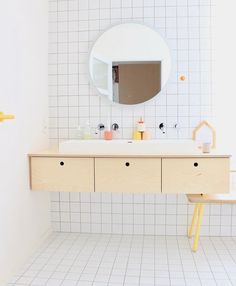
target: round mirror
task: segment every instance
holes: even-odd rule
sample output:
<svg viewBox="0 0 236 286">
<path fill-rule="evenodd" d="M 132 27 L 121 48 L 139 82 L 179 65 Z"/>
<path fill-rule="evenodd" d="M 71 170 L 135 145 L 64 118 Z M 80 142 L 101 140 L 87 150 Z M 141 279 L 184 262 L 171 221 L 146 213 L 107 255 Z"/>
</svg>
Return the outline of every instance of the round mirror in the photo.
<svg viewBox="0 0 236 286">
<path fill-rule="evenodd" d="M 113 102 L 130 105 L 142 103 L 156 96 L 162 89 L 166 83 L 170 74 L 171 62 L 170 51 L 164 39 L 154 30 L 142 24 L 130 23 L 125 23 L 114 26 L 103 33 L 96 41 L 92 48 L 89 59 L 89 65 L 90 75 L 93 82 L 100 94 L 104 95 Z"/>
</svg>

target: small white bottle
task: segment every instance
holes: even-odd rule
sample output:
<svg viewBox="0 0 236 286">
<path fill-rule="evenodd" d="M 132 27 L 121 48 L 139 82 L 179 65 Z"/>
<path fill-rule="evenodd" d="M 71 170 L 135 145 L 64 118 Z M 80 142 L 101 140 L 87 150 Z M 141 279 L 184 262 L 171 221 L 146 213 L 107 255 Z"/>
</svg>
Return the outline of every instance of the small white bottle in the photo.
<svg viewBox="0 0 236 286">
<path fill-rule="evenodd" d="M 83 131 L 80 125 L 79 125 L 76 130 L 76 135 L 77 139 L 83 139 Z"/>
<path fill-rule="evenodd" d="M 91 130 L 90 123 L 91 122 L 87 121 L 85 126 L 84 128 L 83 135 L 83 139 L 87 140 L 92 139 L 92 135 Z"/>
</svg>

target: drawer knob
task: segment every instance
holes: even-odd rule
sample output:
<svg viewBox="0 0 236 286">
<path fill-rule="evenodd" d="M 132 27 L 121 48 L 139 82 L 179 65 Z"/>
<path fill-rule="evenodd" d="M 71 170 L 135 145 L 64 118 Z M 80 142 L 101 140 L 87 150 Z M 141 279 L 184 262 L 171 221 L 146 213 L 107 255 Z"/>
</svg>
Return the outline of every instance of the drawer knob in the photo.
<svg viewBox="0 0 236 286">
<path fill-rule="evenodd" d="M 64 166 L 64 162 L 62 160 L 60 163 L 61 166 Z"/>
<path fill-rule="evenodd" d="M 194 164 L 194 167 L 198 167 L 198 163 L 196 161 Z"/>
<path fill-rule="evenodd" d="M 131 165 L 129 164 L 131 163 L 127 162 L 124 164 L 128 167 Z"/>
</svg>

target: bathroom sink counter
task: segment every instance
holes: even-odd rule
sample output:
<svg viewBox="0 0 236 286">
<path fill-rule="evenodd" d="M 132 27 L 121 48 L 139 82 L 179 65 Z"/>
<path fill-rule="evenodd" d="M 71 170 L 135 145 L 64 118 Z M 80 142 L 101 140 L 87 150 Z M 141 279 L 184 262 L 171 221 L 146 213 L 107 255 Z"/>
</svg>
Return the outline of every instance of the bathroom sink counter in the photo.
<svg viewBox="0 0 236 286">
<path fill-rule="evenodd" d="M 142 152 L 136 153 L 130 152 L 123 152 L 117 153 L 107 152 L 103 154 L 100 152 L 96 154 L 96 152 L 84 154 L 85 153 L 74 152 L 76 153 L 66 152 L 60 152 L 59 149 L 48 149 L 43 151 L 33 152 L 28 154 L 29 157 L 58 157 L 81 158 L 117 158 L 121 158 L 125 157 L 136 158 L 188 158 L 230 158 L 231 156 L 230 154 L 226 154 L 222 152 L 216 150 L 212 151 L 209 153 L 202 153 L 202 151 L 201 150 L 197 150 L 193 152 L 158 152 L 148 153 Z"/>
<path fill-rule="evenodd" d="M 42 152 L 30 154 L 30 156 L 67 157 L 87 157 L 91 158 L 108 157 L 130 157 L 163 158 L 188 157 L 221 158 L 226 158 L 231 156 L 219 150 L 212 149 L 212 153 L 202 153 L 201 149 L 198 148 L 195 141 L 191 140 L 156 140 L 158 139 L 150 140 L 133 140 L 121 139 L 119 140 L 68 140 L 60 142 L 59 147 L 55 149 L 47 150 Z"/>
</svg>

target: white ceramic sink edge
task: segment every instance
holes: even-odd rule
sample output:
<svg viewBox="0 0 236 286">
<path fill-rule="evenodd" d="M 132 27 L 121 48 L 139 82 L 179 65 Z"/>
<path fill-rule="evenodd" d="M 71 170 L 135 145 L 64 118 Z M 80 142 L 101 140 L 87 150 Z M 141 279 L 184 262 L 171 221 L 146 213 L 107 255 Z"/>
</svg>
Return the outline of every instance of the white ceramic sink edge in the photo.
<svg viewBox="0 0 236 286">
<path fill-rule="evenodd" d="M 173 154 L 184 154 L 195 153 L 199 152 L 199 151 L 194 140 L 145 140 L 141 141 L 137 140 L 110 140 L 112 141 L 95 139 L 93 140 L 72 140 L 64 141 L 59 144 L 59 153 L 78 154 L 85 155 L 83 154 L 98 155 L 120 155 L 124 154 L 126 155 L 130 154 L 130 155 L 134 154 L 141 155 L 170 153 Z"/>
</svg>

